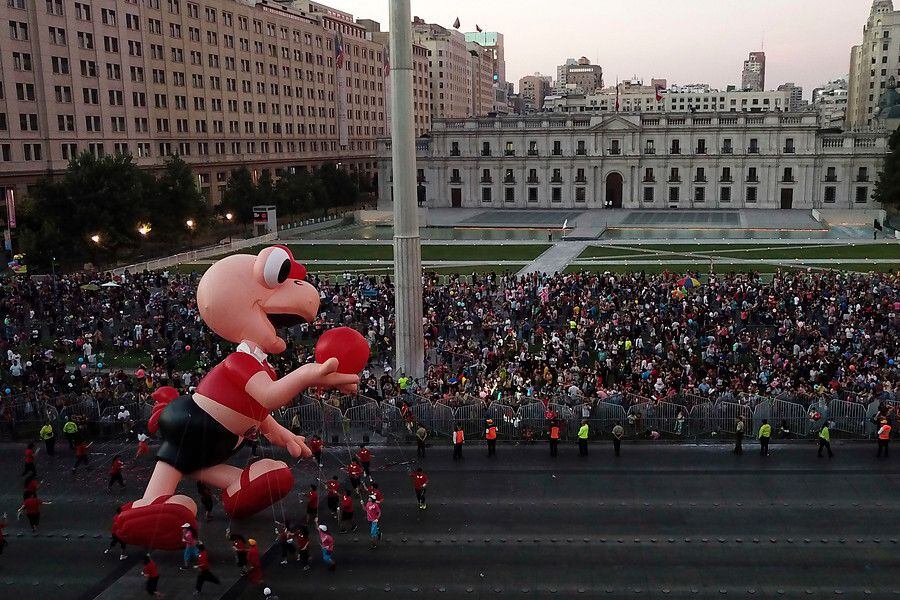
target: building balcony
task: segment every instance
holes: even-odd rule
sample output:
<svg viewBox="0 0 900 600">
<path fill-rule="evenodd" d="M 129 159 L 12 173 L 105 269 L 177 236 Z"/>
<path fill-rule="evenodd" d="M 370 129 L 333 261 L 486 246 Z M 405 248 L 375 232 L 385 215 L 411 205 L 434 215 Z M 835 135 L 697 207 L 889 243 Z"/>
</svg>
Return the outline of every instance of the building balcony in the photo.
<svg viewBox="0 0 900 600">
<path fill-rule="evenodd" d="M 707 149 L 704 147 L 698 147 L 696 150 L 696 154 L 704 155 L 707 154 Z"/>
<path fill-rule="evenodd" d="M 586 148 L 580 148 L 576 149 L 576 155 L 580 156 L 584 156 L 588 153 L 587 152 Z"/>
<path fill-rule="evenodd" d="M 530 156 L 538 156 L 539 154 L 538 150 L 534 149 L 530 149 L 527 151 L 527 155 Z"/>
<path fill-rule="evenodd" d="M 576 177 L 575 179 L 575 183 L 585 184 L 587 181 L 586 177 L 582 176 L 583 177 Z"/>
<path fill-rule="evenodd" d="M 790 147 L 786 147 L 783 149 L 783 153 L 788 154 L 794 154 L 795 152 L 795 147 L 791 146 Z"/>
<path fill-rule="evenodd" d="M 759 178 L 755 176 L 750 177 L 748 176 L 746 180 L 747 183 L 757 183 L 759 182 Z"/>
<path fill-rule="evenodd" d="M 707 183 L 707 178 L 704 176 L 696 176 L 694 180 L 695 183 Z"/>
<path fill-rule="evenodd" d="M 837 182 L 838 180 L 837 176 L 826 176 L 825 178 L 825 182 Z"/>
<path fill-rule="evenodd" d="M 480 180 L 481 183 L 491 183 L 493 182 L 492 178 L 488 177 L 489 178 L 482 177 Z"/>
<path fill-rule="evenodd" d="M 452 184 L 460 184 L 462 183 L 462 179 L 459 177 L 451 177 L 448 181 Z"/>
<path fill-rule="evenodd" d="M 540 182 L 538 177 L 528 177 L 526 180 L 527 183 L 532 184 L 537 184 Z"/>
<path fill-rule="evenodd" d="M 757 147 L 752 147 L 752 146 L 748 148 L 747 152 L 750 154 L 758 154 L 759 152 L 759 148 Z"/>
<path fill-rule="evenodd" d="M 655 154 L 655 148 L 645 148 L 644 150 L 644 154 L 653 155 Z"/>
<path fill-rule="evenodd" d="M 551 153 L 552 156 L 562 156 L 563 154 L 561 149 L 559 150 L 554 149 Z"/>
<path fill-rule="evenodd" d="M 621 149 L 617 148 L 611 148 L 606 151 L 610 155 L 616 156 L 621 154 Z"/>
<path fill-rule="evenodd" d="M 782 183 L 796 183 L 796 179 L 792 177 L 786 178 L 783 177 L 781 180 Z"/>
<path fill-rule="evenodd" d="M 562 177 L 552 177 L 551 179 L 551 183 L 562 183 L 563 181 Z"/>
<path fill-rule="evenodd" d="M 721 148 L 721 153 L 724 154 L 732 154 L 733 152 L 733 147 L 729 146 L 728 146 Z"/>
<path fill-rule="evenodd" d="M 680 177 L 670 177 L 668 180 L 669 183 L 681 183 L 681 181 L 682 181 Z"/>
<path fill-rule="evenodd" d="M 679 155 L 681 154 L 680 148 L 676 148 L 674 147 L 670 149 L 670 154 Z"/>
<path fill-rule="evenodd" d="M 451 149 L 449 156 L 453 157 L 457 157 L 461 156 L 461 154 L 459 150 L 453 150 Z"/>
<path fill-rule="evenodd" d="M 513 184 L 516 182 L 515 177 L 505 177 L 503 181 L 508 184 Z"/>
<path fill-rule="evenodd" d="M 869 182 L 869 178 L 866 174 L 866 176 L 859 176 L 856 178 L 856 182 L 862 183 L 865 182 Z"/>
<path fill-rule="evenodd" d="M 730 176 L 722 176 L 719 181 L 722 183 L 731 183 L 733 182 L 733 178 Z"/>
<path fill-rule="evenodd" d="M 515 150 L 505 150 L 504 152 L 504 156 L 515 156 Z"/>
<path fill-rule="evenodd" d="M 482 150 L 480 154 L 480 156 L 485 157 L 489 157 L 492 155 L 490 150 Z"/>
<path fill-rule="evenodd" d="M 655 177 L 647 177 L 645 176 L 642 181 L 644 182 L 642 183 L 655 183 L 656 181 Z"/>
</svg>

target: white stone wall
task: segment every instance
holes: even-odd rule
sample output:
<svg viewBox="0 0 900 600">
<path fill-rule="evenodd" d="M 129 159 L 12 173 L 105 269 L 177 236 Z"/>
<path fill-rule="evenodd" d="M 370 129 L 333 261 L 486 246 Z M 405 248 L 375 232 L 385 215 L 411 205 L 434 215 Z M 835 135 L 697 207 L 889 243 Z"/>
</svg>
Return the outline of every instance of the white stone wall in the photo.
<svg viewBox="0 0 900 600">
<path fill-rule="evenodd" d="M 886 134 L 838 134 L 819 131 L 815 112 L 783 114 L 637 114 L 584 117 L 551 115 L 535 118 L 436 120 L 430 140 L 419 143 L 417 168 L 424 171 L 428 207 L 452 207 L 453 189 L 459 190 L 461 208 L 602 208 L 606 204 L 608 176 L 614 172 L 623 177 L 623 208 L 780 208 L 783 194 L 791 196 L 790 208 L 876 209 L 871 197 L 886 147 Z M 390 199 L 390 162 L 389 141 L 380 143 L 381 200 Z M 825 203 L 826 187 L 834 188 L 834 201 Z M 678 189 L 679 199 L 674 204 L 668 200 L 672 189 Z M 654 200 L 646 202 L 644 188 L 653 188 Z M 866 201 L 856 203 L 857 188 L 862 188 Z M 679 181 L 670 181 L 671 169 L 678 169 Z M 482 201 L 484 189 L 490 189 L 490 202 Z M 536 189 L 537 201 L 529 201 L 530 188 Z M 724 168 L 729 168 L 731 181 L 723 181 Z M 485 142 L 489 144 L 490 156 L 482 156 Z M 697 189 L 703 189 L 704 201 L 697 201 Z M 652 169 L 653 180 L 644 182 L 648 169 Z M 756 189 L 756 202 L 750 201 L 750 189 Z M 554 188 L 559 188 L 559 202 L 553 201 Z M 723 189 L 730 190 L 730 201 L 724 201 Z M 506 201 L 507 188 L 512 190 L 512 201 Z M 757 181 L 747 181 L 755 168 Z M 785 168 L 790 169 L 791 180 L 785 180 Z M 675 139 L 681 152 L 672 153 Z M 861 167 L 867 180 L 858 181 Z M 551 181 L 557 169 L 561 181 Z M 485 168 L 491 181 L 482 181 Z M 705 153 L 700 152 L 701 140 L 705 143 Z M 561 151 L 553 154 L 557 140 Z M 733 151 L 724 151 L 728 140 Z M 528 181 L 533 169 L 536 181 Z M 579 168 L 584 177 L 578 181 Z"/>
</svg>

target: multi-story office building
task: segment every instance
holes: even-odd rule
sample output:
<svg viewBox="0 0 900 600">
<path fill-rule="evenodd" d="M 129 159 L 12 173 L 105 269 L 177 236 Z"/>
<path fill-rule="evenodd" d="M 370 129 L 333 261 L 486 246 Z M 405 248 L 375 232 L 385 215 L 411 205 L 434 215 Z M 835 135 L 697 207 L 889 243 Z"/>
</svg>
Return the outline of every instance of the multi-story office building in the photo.
<svg viewBox="0 0 900 600">
<path fill-rule="evenodd" d="M 565 64 L 558 67 L 558 82 L 555 91 L 560 94 L 589 94 L 603 87 L 603 71 L 601 65 L 593 65 L 588 58 L 582 56 L 576 62 L 569 58 Z"/>
<path fill-rule="evenodd" d="M 777 88 L 778 91 L 786 91 L 789 95 L 789 104 L 788 111 L 799 111 L 805 108 L 805 104 L 803 98 L 803 88 L 796 85 L 793 81 L 779 85 Z"/>
<path fill-rule="evenodd" d="M 842 78 L 831 81 L 820 88 L 815 88 L 812 93 L 812 101 L 811 108 L 819 113 L 820 123 L 823 127 L 843 128 L 845 122 L 848 96 L 848 83 L 846 79 Z"/>
<path fill-rule="evenodd" d="M 493 96 L 491 111 L 502 115 L 508 112 L 508 92 L 506 76 L 504 40 L 503 34 L 499 32 L 483 31 L 476 32 L 467 32 L 465 36 L 467 42 L 473 42 L 488 50 L 491 62 L 491 79 L 493 86 L 492 92 Z"/>
<path fill-rule="evenodd" d="M 375 137 L 385 136 L 384 47 L 366 38 L 365 28 L 354 23 L 351 15 L 316 3 L 243 2 L 232 0 L 118 0 L 48 1 L 10 0 L 0 5 L 0 19 L 7 25 L 0 43 L 0 188 L 12 188 L 19 192 L 43 175 L 61 172 L 76 152 L 131 153 L 141 167 L 158 168 L 167 156 L 179 154 L 194 168 L 200 188 L 215 203 L 232 169 L 244 164 L 257 176 L 267 169 L 276 176 L 285 169 L 312 167 L 326 161 L 341 162 L 344 168 L 375 173 Z"/>
<path fill-rule="evenodd" d="M 873 208 L 872 192 L 886 147 L 887 133 L 833 133 L 819 129 L 816 113 L 759 113 L 710 112 L 690 114 L 635 113 L 591 116 L 544 114 L 527 117 L 434 121 L 430 138 L 417 142 L 417 164 L 429 207 L 490 208 L 798 208 Z M 390 174 L 390 139 L 379 140 L 379 194 L 386 206 L 392 194 Z"/>
<path fill-rule="evenodd" d="M 743 63 L 741 88 L 745 91 L 765 91 L 765 70 L 766 58 L 764 52 L 750 52 L 748 59 Z"/>
<path fill-rule="evenodd" d="M 431 114 L 431 93 L 429 59 L 428 48 L 419 44 L 413 43 L 412 49 L 413 67 L 413 100 L 415 136 L 419 137 L 430 130 Z M 390 47 L 389 40 L 389 33 L 381 31 L 379 23 L 368 19 L 357 19 L 357 23 L 367 30 L 367 38 L 383 45 L 387 54 L 385 56 L 386 70 L 390 71 L 389 58 Z M 385 126 L 386 132 L 390 132 L 390 78 L 386 75 L 384 97 L 387 119 Z"/>
<path fill-rule="evenodd" d="M 892 0 L 873 0 L 869 17 L 863 29 L 862 43 L 852 47 L 851 51 L 846 124 L 847 128 L 878 127 L 876 109 L 889 81 L 894 81 L 900 74 L 900 47 L 896 42 L 900 37 L 900 11 L 894 11 Z"/>
<path fill-rule="evenodd" d="M 519 94 L 522 100 L 523 106 L 523 112 L 528 113 L 539 112 L 543 110 L 544 98 L 550 93 L 551 83 L 551 77 L 535 73 L 534 75 L 530 75 L 523 77 L 519 80 Z"/>
<path fill-rule="evenodd" d="M 694 112 L 698 111 L 749 112 L 788 111 L 790 106 L 788 91 L 776 91 L 756 92 L 704 90 L 695 87 L 694 91 L 653 90 L 644 86 L 633 86 L 630 92 L 621 87 L 618 96 L 615 87 L 605 89 L 597 93 L 588 95 L 552 96 L 545 98 L 544 111 L 572 113 L 616 112 L 615 104 L 618 98 L 620 112 Z"/>
</svg>

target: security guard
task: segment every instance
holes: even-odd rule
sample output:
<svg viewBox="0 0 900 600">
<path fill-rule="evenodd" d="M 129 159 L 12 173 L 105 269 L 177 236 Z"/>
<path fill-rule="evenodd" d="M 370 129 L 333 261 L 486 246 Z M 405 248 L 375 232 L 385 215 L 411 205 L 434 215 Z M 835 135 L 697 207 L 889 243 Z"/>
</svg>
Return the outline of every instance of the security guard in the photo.
<svg viewBox="0 0 900 600">
<path fill-rule="evenodd" d="M 560 429 L 558 421 L 552 420 L 550 427 L 549 436 L 550 452 L 550 456 L 555 458 L 558 454 L 558 445 L 560 437 Z"/>
<path fill-rule="evenodd" d="M 889 448 L 890 436 L 892 428 L 888 423 L 886 419 L 880 419 L 880 426 L 877 433 L 878 438 L 877 441 L 877 458 L 881 458 L 883 452 L 885 458 L 888 458 L 889 454 Z"/>
<path fill-rule="evenodd" d="M 39 430 L 39 435 L 41 439 L 45 444 L 47 453 L 49 456 L 53 456 L 55 452 L 55 436 L 52 425 L 48 422 Z"/>
<path fill-rule="evenodd" d="M 823 426 L 819 433 L 818 440 L 818 451 L 817 453 L 818 457 L 822 457 L 822 452 L 823 448 L 827 450 L 829 458 L 833 458 L 833 453 L 830 444 L 830 433 L 827 421 Z"/>
<path fill-rule="evenodd" d="M 589 428 L 587 420 L 583 420 L 577 434 L 578 438 L 579 454 L 581 456 L 588 456 L 588 446 Z"/>
<path fill-rule="evenodd" d="M 758 437 L 760 444 L 760 456 L 768 456 L 768 446 L 771 435 L 771 425 L 769 424 L 767 419 L 763 419 L 762 424 L 759 429 L 758 433 Z"/>
<path fill-rule="evenodd" d="M 486 422 L 485 438 L 487 442 L 488 452 L 488 457 L 496 456 L 497 427 L 493 423 L 493 419 L 487 419 Z"/>
<path fill-rule="evenodd" d="M 63 432 L 65 435 L 69 444 L 71 450 L 74 450 L 77 441 L 78 431 L 78 425 L 72 420 L 69 418 L 63 427 Z"/>
<path fill-rule="evenodd" d="M 624 430 L 622 426 L 617 422 L 615 426 L 613 427 L 612 432 L 614 449 L 614 453 L 616 457 L 620 456 L 621 443 L 624 436 Z"/>
</svg>

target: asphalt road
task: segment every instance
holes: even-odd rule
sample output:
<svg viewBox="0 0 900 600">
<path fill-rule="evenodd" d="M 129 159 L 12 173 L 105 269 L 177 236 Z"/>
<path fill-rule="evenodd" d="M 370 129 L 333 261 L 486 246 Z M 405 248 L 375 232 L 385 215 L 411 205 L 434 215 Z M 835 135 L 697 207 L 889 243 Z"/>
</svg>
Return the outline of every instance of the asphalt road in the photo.
<svg viewBox="0 0 900 600">
<path fill-rule="evenodd" d="M 266 554 L 265 582 L 282 598 L 366 598 L 627 597 L 900 597 L 900 582 L 896 574 L 900 544 L 900 458 L 876 462 L 873 445 L 836 443 L 834 460 L 817 458 L 814 445 L 773 446 L 771 457 L 759 457 L 751 445 L 743 457 L 732 456 L 724 446 L 624 445 L 622 457 L 614 459 L 610 445 L 593 445 L 588 459 L 579 458 L 574 446 L 562 446 L 559 458 L 550 459 L 546 446 L 499 446 L 498 458 L 487 460 L 483 446 L 468 447 L 463 462 L 452 462 L 448 447 L 431 448 L 423 464 L 430 477 L 428 510 L 418 510 L 407 472 L 415 463 L 414 448 L 374 449 L 373 472 L 386 496 L 383 520 L 384 536 L 379 549 L 370 550 L 361 511 L 357 511 L 360 532 L 336 536 L 338 568 L 334 574 L 323 569 L 316 546 L 312 571 L 304 572 L 296 565 L 281 566 L 276 548 Z M 7 531 L 10 544 L 0 559 L 0 597 L 144 599 L 137 550 L 125 562 L 103 554 L 113 507 L 138 495 L 152 463 L 127 464 L 125 475 L 133 489 L 114 495 L 106 493 L 105 472 L 116 446 L 95 445 L 95 470 L 71 477 L 68 449 L 54 460 L 39 454 L 43 498 L 54 502 L 44 508 L 41 532 L 33 537 L 14 516 Z M 201 537 L 209 546 L 214 569 L 223 584 L 204 588 L 203 597 L 259 599 L 263 593 L 238 576 L 223 532 L 229 523 L 217 507 L 217 518 L 202 526 Z M 302 515 L 303 507 L 295 493 L 272 510 L 243 523 L 230 523 L 232 529 L 257 538 L 264 549 L 273 545 L 272 519 Z M 22 447 L 0 447 L 0 506 L 13 516 L 21 498 L 17 476 Z M 165 598 L 188 598 L 193 592 L 193 573 L 177 570 L 180 553 L 156 553 Z M 331 449 L 321 474 L 309 461 L 295 467 L 297 493 L 316 477 L 330 478 L 348 459 L 346 449 Z M 322 521 L 331 524 L 323 506 Z"/>
</svg>

